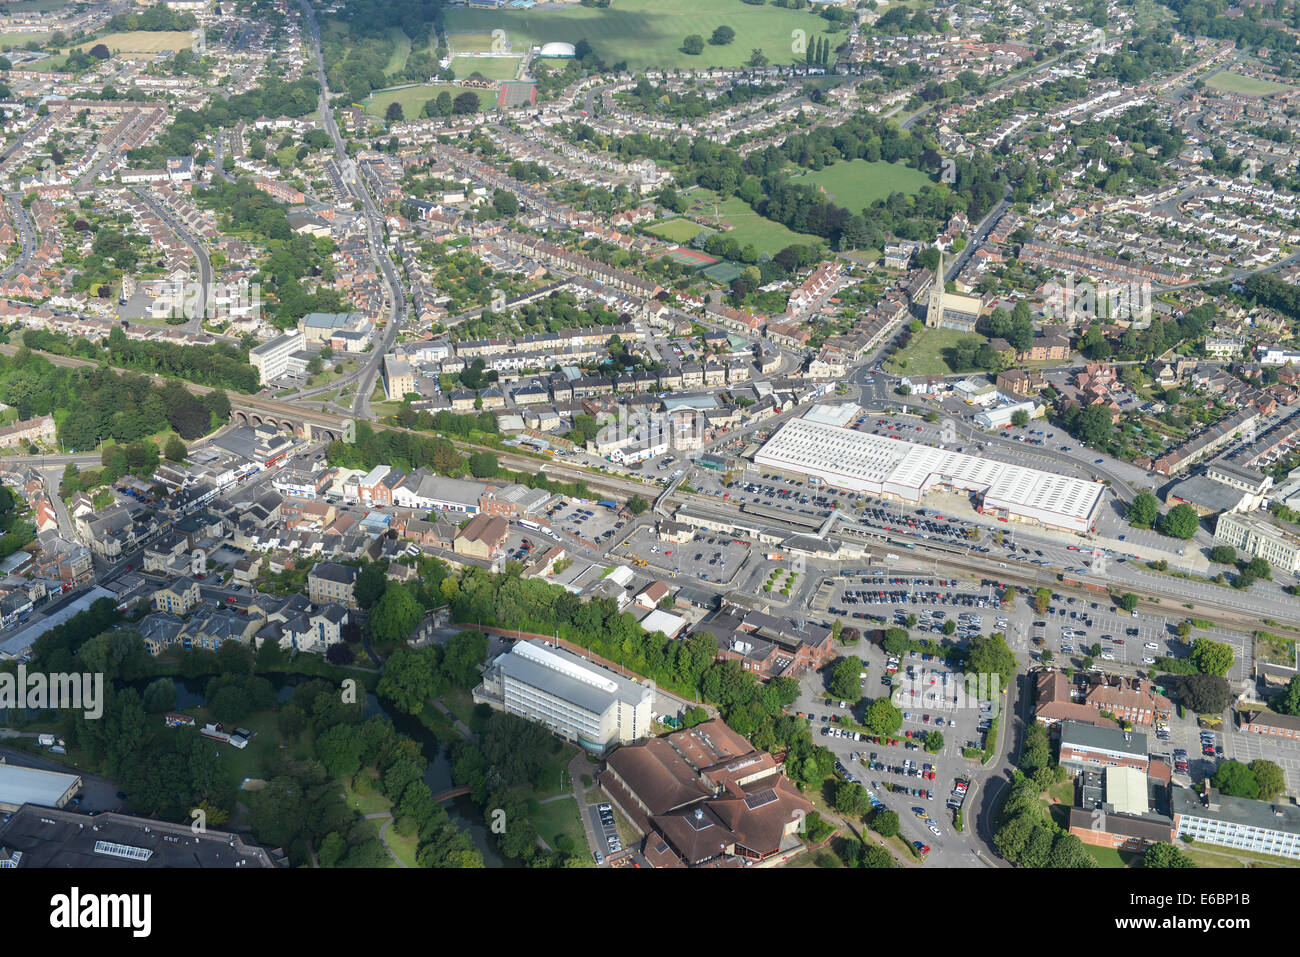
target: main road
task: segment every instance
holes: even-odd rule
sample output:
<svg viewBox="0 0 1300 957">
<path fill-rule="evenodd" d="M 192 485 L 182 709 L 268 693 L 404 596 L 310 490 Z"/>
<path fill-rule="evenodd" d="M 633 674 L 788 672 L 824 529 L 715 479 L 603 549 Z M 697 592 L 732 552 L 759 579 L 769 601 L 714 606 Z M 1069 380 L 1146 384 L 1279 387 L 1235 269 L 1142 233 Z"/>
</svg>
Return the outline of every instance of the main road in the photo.
<svg viewBox="0 0 1300 957">
<path fill-rule="evenodd" d="M 320 90 L 319 111 L 322 124 L 334 144 L 337 161 L 350 192 L 360 200 L 367 225 L 367 237 L 371 255 L 387 285 L 389 302 L 389 321 L 382 337 L 362 367 L 352 408 L 353 414 L 359 418 L 371 419 L 370 397 L 384 357 L 391 348 L 401 327 L 405 324 L 407 312 L 406 294 L 390 255 L 384 245 L 384 217 L 364 181 L 356 172 L 334 118 L 321 47 L 319 27 L 309 0 L 300 0 L 306 26 L 310 34 Z"/>
</svg>

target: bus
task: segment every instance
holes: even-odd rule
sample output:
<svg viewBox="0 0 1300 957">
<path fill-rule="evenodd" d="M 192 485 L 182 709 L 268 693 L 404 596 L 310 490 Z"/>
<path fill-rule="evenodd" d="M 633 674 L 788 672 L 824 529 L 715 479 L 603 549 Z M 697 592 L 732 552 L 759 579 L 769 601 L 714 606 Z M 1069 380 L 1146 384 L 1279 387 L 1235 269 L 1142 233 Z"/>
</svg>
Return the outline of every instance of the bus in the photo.
<svg viewBox="0 0 1300 957">
<path fill-rule="evenodd" d="M 533 530 L 540 530 L 540 524 L 534 521 L 522 519 L 517 523 L 521 526 Z"/>
</svg>

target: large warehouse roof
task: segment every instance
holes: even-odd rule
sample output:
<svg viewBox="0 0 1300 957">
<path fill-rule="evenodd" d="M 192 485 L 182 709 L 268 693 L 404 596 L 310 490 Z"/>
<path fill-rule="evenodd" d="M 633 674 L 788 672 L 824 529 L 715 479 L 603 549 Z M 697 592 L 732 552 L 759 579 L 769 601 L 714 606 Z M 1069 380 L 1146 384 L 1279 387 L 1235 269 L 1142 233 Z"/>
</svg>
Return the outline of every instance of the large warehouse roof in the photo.
<svg viewBox="0 0 1300 957">
<path fill-rule="evenodd" d="M 25 804 L 32 804 L 50 807 L 60 807 L 81 782 L 77 775 L 0 763 L 0 808 L 13 810 Z"/>
<path fill-rule="evenodd" d="M 1101 484 L 1016 465 L 803 419 L 794 419 L 785 424 L 756 454 L 754 463 L 819 477 L 832 485 L 873 494 L 891 494 L 910 501 L 920 501 L 933 485 L 982 494 L 984 511 L 1003 512 L 1009 517 L 1079 532 L 1088 531 L 1098 510 L 1104 488 Z"/>
</svg>

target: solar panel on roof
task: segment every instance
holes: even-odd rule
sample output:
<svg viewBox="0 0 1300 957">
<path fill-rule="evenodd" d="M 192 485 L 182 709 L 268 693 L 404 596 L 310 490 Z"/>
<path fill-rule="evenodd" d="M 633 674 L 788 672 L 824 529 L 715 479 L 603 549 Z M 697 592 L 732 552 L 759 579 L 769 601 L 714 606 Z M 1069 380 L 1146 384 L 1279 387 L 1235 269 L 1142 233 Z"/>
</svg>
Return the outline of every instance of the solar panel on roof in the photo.
<svg viewBox="0 0 1300 957">
<path fill-rule="evenodd" d="M 769 788 L 750 795 L 745 798 L 745 803 L 748 809 L 752 811 L 774 802 L 778 799 L 776 791 Z"/>
</svg>

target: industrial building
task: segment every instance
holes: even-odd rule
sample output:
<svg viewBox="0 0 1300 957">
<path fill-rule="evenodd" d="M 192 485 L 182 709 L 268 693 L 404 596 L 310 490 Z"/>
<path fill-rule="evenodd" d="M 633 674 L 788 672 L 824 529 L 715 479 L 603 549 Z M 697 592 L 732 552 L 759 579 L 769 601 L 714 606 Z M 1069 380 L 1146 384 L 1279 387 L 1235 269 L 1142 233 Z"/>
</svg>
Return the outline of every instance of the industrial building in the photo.
<svg viewBox="0 0 1300 957">
<path fill-rule="evenodd" d="M 73 798 L 82 786 L 82 779 L 77 775 L 12 765 L 0 760 L 0 811 L 12 812 L 27 804 L 60 809 Z"/>
<path fill-rule="evenodd" d="M 288 862 L 283 850 L 248 844 L 243 836 L 210 828 L 196 833 L 189 823 L 172 823 L 152 818 L 140 818 L 110 811 L 89 815 L 29 805 L 18 810 L 0 828 L 0 869 L 35 868 L 74 868 L 80 870 L 130 868 L 265 868 L 288 867 Z"/>
<path fill-rule="evenodd" d="M 892 497 L 908 502 L 920 502 L 932 488 L 975 493 L 981 513 L 1083 534 L 1095 529 L 1104 490 L 1103 484 L 858 431 L 799 417 L 784 424 L 754 456 L 755 464 L 789 473 L 819 477 L 828 484 L 858 492 Z"/>
<path fill-rule="evenodd" d="M 517 642 L 509 651 L 497 657 L 485 672 L 483 682 L 474 692 L 474 700 L 542 724 L 594 754 L 603 754 L 615 745 L 634 741 L 649 733 L 654 699 L 653 690 L 566 650 L 537 639 Z"/>
</svg>

